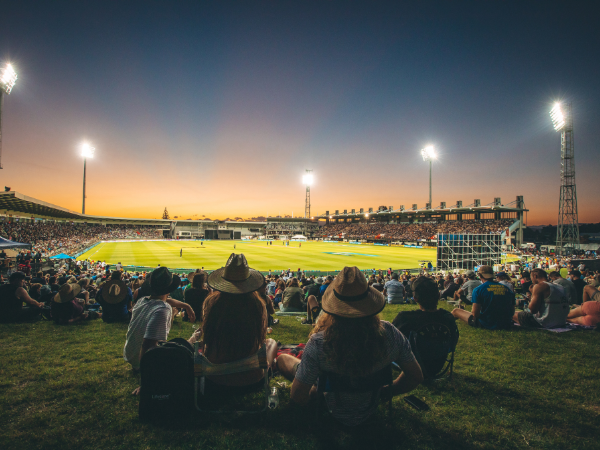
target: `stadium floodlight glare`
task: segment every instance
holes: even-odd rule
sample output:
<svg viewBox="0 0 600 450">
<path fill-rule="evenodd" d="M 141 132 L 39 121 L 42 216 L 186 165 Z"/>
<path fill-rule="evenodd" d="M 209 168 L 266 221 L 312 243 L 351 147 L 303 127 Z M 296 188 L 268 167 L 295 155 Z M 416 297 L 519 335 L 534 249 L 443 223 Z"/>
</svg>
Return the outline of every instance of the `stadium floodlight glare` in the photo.
<svg viewBox="0 0 600 450">
<path fill-rule="evenodd" d="M 95 148 L 91 146 L 87 143 L 83 143 L 81 146 L 81 155 L 84 159 L 83 183 L 83 191 L 82 210 L 82 214 L 85 214 L 85 210 L 86 188 L 86 166 L 87 158 L 94 158 Z"/>
<path fill-rule="evenodd" d="M 437 155 L 433 146 L 427 146 L 421 150 L 421 154 L 423 158 L 424 161 L 429 161 L 437 159 Z"/>
<path fill-rule="evenodd" d="M 555 102 L 554 106 L 550 112 L 550 114 L 553 124 L 555 131 L 560 131 L 564 127 L 566 123 L 565 116 L 562 110 L 560 102 Z"/>
<path fill-rule="evenodd" d="M 432 206 L 432 161 L 438 158 L 434 147 L 430 145 L 422 149 L 421 150 L 421 155 L 424 161 L 429 161 L 429 169 L 430 167 L 429 176 L 429 209 L 433 209 Z"/>
<path fill-rule="evenodd" d="M 18 77 L 17 74 L 11 64 L 6 64 L 2 70 L 0 74 L 0 85 L 5 93 L 9 95 L 11 91 L 15 84 Z"/>
<path fill-rule="evenodd" d="M 313 183 L 314 179 L 312 174 L 311 173 L 307 173 L 302 177 L 302 181 L 305 186 L 311 186 Z"/>
<path fill-rule="evenodd" d="M 93 158 L 94 156 L 95 148 L 86 143 L 83 143 L 81 147 L 82 151 L 81 156 L 85 158 Z"/>
<path fill-rule="evenodd" d="M 10 94 L 11 91 L 15 84 L 17 79 L 17 75 L 14 69 L 11 64 L 6 64 L 0 71 L 0 169 L 2 169 L 1 159 L 2 151 L 2 115 L 4 99 L 4 94 Z"/>
</svg>

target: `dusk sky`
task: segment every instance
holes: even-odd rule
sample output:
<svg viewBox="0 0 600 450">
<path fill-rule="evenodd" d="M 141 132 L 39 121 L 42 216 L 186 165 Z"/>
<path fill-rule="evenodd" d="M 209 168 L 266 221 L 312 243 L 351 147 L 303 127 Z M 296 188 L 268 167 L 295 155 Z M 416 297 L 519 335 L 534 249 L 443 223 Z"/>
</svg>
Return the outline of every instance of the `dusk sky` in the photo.
<svg viewBox="0 0 600 450">
<path fill-rule="evenodd" d="M 417 203 L 422 208 L 428 198 L 428 168 L 418 151 L 430 143 L 441 153 L 433 168 L 433 203 L 480 200 L 485 204 L 500 196 L 505 204 L 524 194 L 530 226 L 557 222 L 560 175 L 560 134 L 554 131 L 548 113 L 556 99 L 573 102 L 579 222 L 599 222 L 600 155 L 600 1 L 449 2 L 167 1 L 23 1 L 3 2 L 0 18 L 0 63 L 11 61 L 20 76 L 11 94 L 4 99 L 1 183 L 21 193 L 81 212 L 83 164 L 78 145 L 84 140 L 96 147 L 96 157 L 87 164 L 87 214 L 158 218 L 166 205 L 172 217 L 216 219 L 284 214 L 303 215 L 305 189 L 300 182 L 305 169 L 313 169 L 312 212 Z"/>
</svg>

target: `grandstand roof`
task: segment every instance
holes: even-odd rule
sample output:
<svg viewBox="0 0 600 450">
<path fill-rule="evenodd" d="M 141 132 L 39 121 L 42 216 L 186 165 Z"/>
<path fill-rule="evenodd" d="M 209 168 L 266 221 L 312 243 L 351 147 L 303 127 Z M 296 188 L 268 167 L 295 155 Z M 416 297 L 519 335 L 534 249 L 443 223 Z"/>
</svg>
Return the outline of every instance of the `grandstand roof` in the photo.
<svg viewBox="0 0 600 450">
<path fill-rule="evenodd" d="M 374 210 L 371 212 L 364 211 L 363 213 L 358 212 L 352 213 L 326 214 L 322 214 L 314 217 L 321 219 L 363 218 L 367 212 L 370 218 L 404 215 L 404 216 L 413 215 L 420 215 L 431 216 L 441 214 L 464 214 L 481 213 L 504 212 L 514 212 L 529 211 L 526 209 L 517 207 L 516 202 L 512 202 L 506 205 L 494 205 L 493 203 L 480 206 L 469 205 L 460 207 L 452 206 L 453 207 L 427 209 L 423 208 L 419 209 L 389 210 L 390 209 L 378 211 Z"/>
<path fill-rule="evenodd" d="M 14 191 L 7 192 L 0 192 L 0 212 L 10 215 L 17 215 L 38 218 L 65 220 L 88 222 L 105 222 L 116 221 L 120 223 L 157 225 L 158 224 L 170 224 L 172 220 L 156 219 L 132 218 L 124 218 L 104 216 L 97 216 L 81 214 L 56 205 L 39 200 Z"/>
</svg>

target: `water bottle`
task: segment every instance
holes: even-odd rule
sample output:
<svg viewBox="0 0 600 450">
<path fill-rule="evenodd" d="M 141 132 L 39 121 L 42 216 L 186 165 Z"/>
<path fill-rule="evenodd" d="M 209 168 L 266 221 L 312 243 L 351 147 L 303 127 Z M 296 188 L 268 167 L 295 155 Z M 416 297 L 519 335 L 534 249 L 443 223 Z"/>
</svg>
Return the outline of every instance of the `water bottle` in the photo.
<svg viewBox="0 0 600 450">
<path fill-rule="evenodd" d="M 275 387 L 273 387 L 269 395 L 268 400 L 268 407 L 271 409 L 275 409 L 277 408 L 279 404 L 278 389 Z"/>
</svg>

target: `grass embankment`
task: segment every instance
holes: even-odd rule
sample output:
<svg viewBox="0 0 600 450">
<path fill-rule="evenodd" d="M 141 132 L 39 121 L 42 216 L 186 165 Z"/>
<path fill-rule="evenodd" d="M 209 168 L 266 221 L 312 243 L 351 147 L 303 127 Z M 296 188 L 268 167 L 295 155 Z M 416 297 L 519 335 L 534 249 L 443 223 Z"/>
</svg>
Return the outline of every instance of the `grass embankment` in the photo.
<svg viewBox="0 0 600 450">
<path fill-rule="evenodd" d="M 227 418 L 194 414 L 189 422 L 175 429 L 142 424 L 137 419 L 137 398 L 129 395 L 139 382 L 121 357 L 126 326 L 97 321 L 62 327 L 44 321 L 33 324 L 0 325 L 2 344 L 0 348 L 0 449 L 50 449 L 113 448 L 130 450 L 140 448 L 295 448 L 302 449 L 343 447 L 440 449 L 445 448 L 477 449 L 506 448 L 589 449 L 598 447 L 598 427 L 600 412 L 599 368 L 598 359 L 600 333 L 575 331 L 559 334 L 542 331 L 489 332 L 459 325 L 461 335 L 457 350 L 454 378 L 420 386 L 414 393 L 430 405 L 430 412 L 417 412 L 399 398 L 394 399 L 394 410 L 389 424 L 382 406 L 375 422 L 354 432 L 335 426 L 327 416 L 319 428 L 314 427 L 314 409 L 304 409 L 289 403 L 289 389 L 280 389 L 280 408 L 261 417 Z M 309 329 L 294 318 L 283 317 L 270 336 L 285 343 L 305 342 Z M 190 337 L 193 325 L 176 320 L 169 337 Z M 391 321 L 399 310 L 415 308 L 410 306 L 387 305 L 381 316 Z"/>
</svg>

